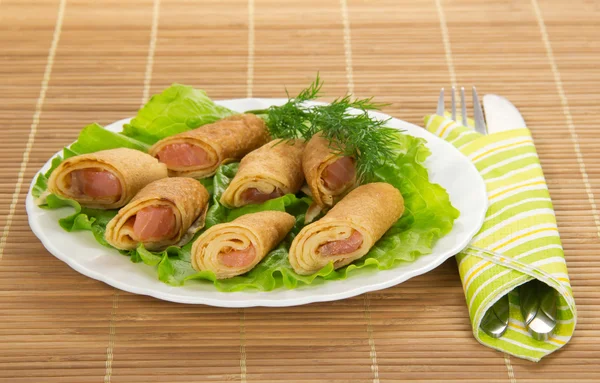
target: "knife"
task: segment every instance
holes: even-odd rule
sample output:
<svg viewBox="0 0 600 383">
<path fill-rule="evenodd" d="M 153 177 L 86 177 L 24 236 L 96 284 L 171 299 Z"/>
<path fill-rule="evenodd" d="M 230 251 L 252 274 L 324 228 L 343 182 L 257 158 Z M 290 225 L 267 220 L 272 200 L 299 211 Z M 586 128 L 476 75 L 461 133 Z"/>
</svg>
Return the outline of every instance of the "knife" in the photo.
<svg viewBox="0 0 600 383">
<path fill-rule="evenodd" d="M 526 127 L 526 123 L 517 108 L 506 98 L 495 94 L 486 94 L 483 98 L 483 106 L 485 114 L 487 129 L 490 134 L 498 132 Z"/>
<path fill-rule="evenodd" d="M 534 339 L 545 340 L 553 333 L 556 326 L 556 293 L 553 288 L 538 280 L 533 280 L 518 287 L 521 312 L 524 318 L 526 327 Z M 501 96 L 493 94 L 488 94 L 483 97 L 483 106 L 488 133 L 495 133 L 514 129 L 525 128 L 526 124 L 519 110 L 507 99 Z M 489 335 L 495 337 L 500 337 L 504 332 L 502 327 L 505 317 L 501 315 L 508 307 L 508 300 L 501 299 L 488 310 L 480 327 Z"/>
</svg>

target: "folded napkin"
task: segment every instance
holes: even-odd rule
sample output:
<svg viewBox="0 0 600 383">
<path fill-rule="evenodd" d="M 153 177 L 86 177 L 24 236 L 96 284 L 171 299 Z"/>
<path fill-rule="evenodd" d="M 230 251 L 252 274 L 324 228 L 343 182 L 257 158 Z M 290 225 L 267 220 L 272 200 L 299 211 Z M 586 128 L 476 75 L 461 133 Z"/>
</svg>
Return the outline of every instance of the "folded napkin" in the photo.
<svg viewBox="0 0 600 383">
<path fill-rule="evenodd" d="M 484 224 L 467 248 L 456 257 L 475 338 L 482 344 L 518 357 L 537 362 L 543 357 L 562 347 L 570 340 L 575 329 L 577 314 L 552 204 L 530 131 L 524 128 L 495 133 L 484 136 L 445 117 L 435 115 L 425 117 L 425 128 L 453 145 L 473 162 L 485 181 L 489 200 L 489 205 Z M 519 297 L 511 290 L 533 279 L 538 279 L 558 291 L 557 324 L 554 334 L 546 342 L 533 339 L 525 327 L 519 304 Z M 510 310 L 509 328 L 501 338 L 492 338 L 480 329 L 480 324 L 487 310 L 505 294 L 509 294 Z"/>
</svg>

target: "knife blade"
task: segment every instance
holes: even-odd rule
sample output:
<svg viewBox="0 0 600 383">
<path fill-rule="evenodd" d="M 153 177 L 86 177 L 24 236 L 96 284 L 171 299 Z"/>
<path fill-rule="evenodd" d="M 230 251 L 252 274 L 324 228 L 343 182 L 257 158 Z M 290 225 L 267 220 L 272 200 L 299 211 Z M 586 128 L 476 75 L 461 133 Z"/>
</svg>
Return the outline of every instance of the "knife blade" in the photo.
<svg viewBox="0 0 600 383">
<path fill-rule="evenodd" d="M 556 318 L 557 306 L 556 291 L 551 287 L 537 280 L 533 280 L 520 286 L 517 290 L 519 295 L 521 312 L 525 320 L 525 326 L 534 339 L 543 341 L 548 339 L 550 335 L 554 332 L 556 325 Z M 488 133 L 496 133 L 514 129 L 525 128 L 526 124 L 519 110 L 506 98 L 495 94 L 486 94 L 483 98 L 483 107 L 485 115 Z M 498 330 L 494 333 L 498 335 Z"/>
<path fill-rule="evenodd" d="M 506 98 L 495 94 L 486 94 L 483 98 L 483 105 L 486 121 L 488 133 L 494 133 L 514 129 L 523 128 L 527 126 L 519 110 Z"/>
</svg>

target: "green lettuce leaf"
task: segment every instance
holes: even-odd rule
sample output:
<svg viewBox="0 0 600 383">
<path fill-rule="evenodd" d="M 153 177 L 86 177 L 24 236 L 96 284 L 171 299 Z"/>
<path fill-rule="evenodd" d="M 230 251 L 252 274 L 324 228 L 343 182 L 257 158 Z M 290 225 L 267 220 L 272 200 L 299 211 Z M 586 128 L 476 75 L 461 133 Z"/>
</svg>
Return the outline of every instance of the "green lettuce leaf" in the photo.
<svg viewBox="0 0 600 383">
<path fill-rule="evenodd" d="M 57 157 L 53 159 L 52 166 L 46 173 L 38 176 L 32 193 L 34 197 L 39 198 L 47 190 L 47 180 L 51 173 L 60 163 L 64 159 L 78 155 L 104 150 L 124 147 L 147 152 L 150 145 L 161 139 L 174 134 L 192 129 L 234 114 L 235 112 L 215 104 L 204 91 L 178 84 L 174 84 L 162 93 L 154 96 L 138 113 L 131 123 L 125 125 L 122 133 L 112 132 L 95 123 L 86 126 L 80 133 L 76 142 L 69 147 L 64 149 L 63 158 Z"/>
<path fill-rule="evenodd" d="M 63 148 L 63 156 L 57 156 L 53 158 L 49 170 L 37 177 L 31 194 L 38 199 L 47 189 L 47 181 L 51 174 L 60 164 L 65 159 L 78 155 L 96 152 L 101 150 L 114 149 L 124 147 L 138 150 L 146 152 L 149 146 L 142 142 L 126 136 L 120 133 L 116 133 L 105 129 L 96 122 L 85 127 L 80 133 L 77 140 L 69 147 Z"/>
<path fill-rule="evenodd" d="M 149 145 L 120 133 L 116 133 L 105 129 L 96 122 L 85 127 L 80 133 L 77 141 L 70 146 L 70 152 L 75 155 L 82 154 L 91 153 L 103 150 L 119 148 L 123 147 L 147 152 Z"/>
<path fill-rule="evenodd" d="M 54 194 L 49 194 L 46 200 L 46 204 L 39 206 L 46 209 L 56 209 L 66 207 L 70 207 L 74 209 L 73 213 L 65 217 L 59 219 L 59 224 L 64 230 L 69 232 L 78 231 L 91 231 L 97 241 L 104 246 L 111 247 L 104 238 L 104 232 L 109 221 L 117 214 L 118 210 L 110 210 L 92 209 L 83 207 L 76 201 L 58 196 Z"/>
<path fill-rule="evenodd" d="M 367 256 L 361 259 L 365 261 L 371 257 L 377 260 L 379 268 L 389 269 L 399 262 L 404 261 L 413 262 L 417 256 L 431 253 L 433 246 L 437 240 L 451 231 L 454 222 L 460 215 L 459 211 L 452 206 L 447 191 L 439 185 L 431 183 L 429 179 L 428 172 L 423 163 L 431 154 L 424 139 L 404 134 L 399 136 L 398 155 L 396 159 L 376 171 L 375 180 L 389 183 L 401 191 L 405 204 L 405 211 L 403 215 L 371 250 Z"/>
<path fill-rule="evenodd" d="M 424 140 L 403 134 L 399 140 L 397 157 L 375 173 L 375 180 L 390 183 L 402 192 L 406 209 L 404 214 L 364 257 L 336 271 L 331 263 L 312 275 L 300 275 L 295 273 L 288 260 L 288 250 L 291 242 L 304 225 L 304 214 L 312 201 L 309 197 L 290 194 L 260 204 L 250 205 L 235 209 L 228 209 L 220 204 L 220 198 L 240 167 L 238 163 L 221 165 L 213 178 L 201 181 L 210 191 L 212 202 L 206 217 L 206 228 L 197 234 L 191 242 L 180 248 L 172 246 L 162 252 L 151 252 L 141 246 L 137 250 L 122 253 L 129 256 L 132 262 L 140 262 L 155 268 L 160 281 L 175 286 L 180 286 L 186 283 L 212 283 L 220 291 L 239 291 L 249 289 L 267 291 L 282 287 L 290 289 L 303 285 L 345 279 L 358 269 L 389 269 L 405 262 L 411 262 L 421 255 L 430 253 L 436 241 L 450 231 L 459 213 L 451 204 L 447 192 L 440 186 L 429 181 L 428 173 L 423 164 L 430 154 Z M 217 280 L 211 271 L 194 271 L 191 262 L 191 249 L 193 241 L 207 228 L 220 223 L 232 221 L 239 216 L 266 210 L 286 211 L 296 217 L 296 225 L 282 243 L 270 252 L 256 267 L 246 274 L 225 280 Z M 91 230 L 99 243 L 108 246 L 104 238 L 105 225 L 117 212 L 82 208 L 78 203 L 51 195 L 48 199 L 47 209 L 68 206 L 74 207 L 75 213 L 61 219 L 59 223 L 66 231 Z"/>
<path fill-rule="evenodd" d="M 296 224 L 284 241 L 267 255 L 254 269 L 244 275 L 224 280 L 217 280 L 213 272 L 207 271 L 198 272 L 193 268 L 191 262 L 191 251 L 193 240 L 182 248 L 171 247 L 160 253 L 154 253 L 140 246 L 137 250 L 138 256 L 146 265 L 156 266 L 159 279 L 169 285 L 180 286 L 190 280 L 204 280 L 211 281 L 220 291 L 239 291 L 250 288 L 263 290 L 267 291 L 285 285 L 292 288 L 296 286 L 299 279 L 308 283 L 319 275 L 306 277 L 297 275 L 293 272 L 288 260 L 288 248 L 295 235 L 299 232 L 304 225 L 304 213 L 313 201 L 307 197 L 298 198 L 293 193 L 259 204 L 249 205 L 241 208 L 231 210 L 224 208 L 225 212 L 219 223 L 228 222 L 244 214 L 272 210 L 285 211 L 296 216 Z M 219 172 L 227 173 L 233 169 L 237 169 L 237 164 L 231 164 L 220 167 Z M 292 283 L 287 283 L 281 276 L 290 274 L 293 273 Z"/>
<path fill-rule="evenodd" d="M 305 276 L 296 274 L 288 261 L 288 249 L 293 239 L 304 226 L 304 214 L 313 201 L 302 193 L 286 195 L 260 204 L 250 205 L 230 210 L 220 203 L 221 196 L 237 172 L 240 163 L 221 165 L 213 177 L 199 181 L 209 190 L 211 202 L 206 218 L 206 226 L 184 247 L 170 247 L 162 252 L 149 251 L 141 246 L 136 250 L 120 252 L 136 263 L 142 263 L 154 268 L 160 281 L 175 286 L 180 286 L 186 283 L 213 283 L 219 291 L 259 290 L 267 291 L 282 287 L 290 289 L 303 285 L 343 279 L 360 269 L 389 269 L 405 262 L 412 262 L 419 256 L 430 253 L 437 240 L 450 232 L 459 213 L 451 204 L 447 192 L 439 185 L 431 183 L 424 163 L 430 154 L 424 140 L 399 133 L 396 157 L 375 172 L 374 181 L 387 182 L 399 189 L 403 195 L 406 209 L 403 215 L 364 257 L 336 271 L 331 263 L 312 275 Z M 46 202 L 40 207 L 48 209 L 71 208 L 73 212 L 59 220 L 60 226 L 67 231 L 90 231 L 101 245 L 111 247 L 103 238 L 107 223 L 117 214 L 117 210 L 87 209 L 74 201 L 46 193 L 48 177 L 64 158 L 111 148 L 124 147 L 146 151 L 149 145 L 164 137 L 194 128 L 230 115 L 234 112 L 216 105 L 202 92 L 176 83 L 161 94 L 155 96 L 142 108 L 123 133 L 109 132 L 97 124 L 92 124 L 83 129 L 77 141 L 53 159 L 50 169 L 37 177 L 32 192 L 35 198 L 44 197 Z M 191 249 L 193 241 L 206 229 L 220 223 L 229 222 L 243 215 L 267 210 L 285 211 L 296 217 L 296 225 L 282 243 L 274 249 L 250 272 L 230 279 L 217 280 L 211 271 L 198 272 L 191 267 Z"/>
<path fill-rule="evenodd" d="M 163 138 L 211 123 L 234 114 L 234 112 L 224 107 L 215 104 L 204 91 L 180 84 L 174 84 L 160 94 L 153 96 L 138 112 L 135 118 L 123 127 L 125 135 L 148 144 L 152 144 Z"/>
<path fill-rule="evenodd" d="M 44 173 L 41 173 L 36 179 L 36 181 L 32 189 L 32 193 L 33 197 L 38 198 L 47 190 L 47 182 L 50 175 L 60 164 L 63 160 L 62 156 L 57 156 L 52 159 L 50 168 Z"/>
<path fill-rule="evenodd" d="M 447 192 L 440 186 L 429 182 L 427 169 L 422 165 L 430 154 L 424 140 L 406 135 L 401 135 L 397 149 L 398 154 L 395 159 L 377 171 L 375 177 L 377 181 L 390 183 L 401 191 L 405 200 L 406 211 L 402 217 L 364 257 L 336 271 L 331 263 L 314 274 L 306 276 L 295 273 L 288 260 L 288 251 L 290 243 L 303 226 L 304 213 L 311 202 L 308 197 L 299 198 L 293 195 L 288 195 L 257 205 L 251 205 L 232 210 L 227 209 L 219 204 L 219 198 L 237 171 L 237 164 L 231 164 L 220 167 L 214 178 L 214 189 L 213 202 L 207 218 L 211 225 L 232 220 L 242 215 L 265 210 L 275 210 L 286 211 L 296 216 L 297 224 L 285 240 L 265 257 L 256 267 L 246 274 L 225 280 L 217 280 L 211 271 L 196 272 L 191 265 L 190 257 L 191 244 L 179 248 L 171 248 L 160 254 L 154 254 L 142 248 L 138 249 L 144 262 L 150 265 L 156 265 L 159 280 L 177 287 L 191 280 L 202 280 L 212 282 L 219 291 L 239 291 L 249 289 L 267 291 L 281 287 L 291 289 L 321 280 L 344 280 L 355 270 L 372 268 L 382 270 L 389 269 L 403 262 L 413 262 L 419 255 L 430 254 L 436 241 L 451 230 L 455 220 L 460 214 L 451 204 Z"/>
<path fill-rule="evenodd" d="M 219 203 L 221 196 L 237 172 L 240 164 L 236 162 L 220 166 L 217 171 L 213 179 L 212 191 L 211 192 L 212 203 L 207 212 L 207 215 L 205 221 L 205 227 L 209 228 L 219 223 L 226 222 L 228 211 L 229 210 Z"/>
</svg>

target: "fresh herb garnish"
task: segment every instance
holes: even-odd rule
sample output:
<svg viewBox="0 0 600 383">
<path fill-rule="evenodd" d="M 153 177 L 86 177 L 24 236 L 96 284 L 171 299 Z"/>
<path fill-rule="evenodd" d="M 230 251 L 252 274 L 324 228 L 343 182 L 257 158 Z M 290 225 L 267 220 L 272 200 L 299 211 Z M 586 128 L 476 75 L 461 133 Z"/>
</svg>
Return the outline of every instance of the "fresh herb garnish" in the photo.
<svg viewBox="0 0 600 383">
<path fill-rule="evenodd" d="M 308 140 L 315 132 L 314 127 L 309 123 L 310 115 L 310 111 L 303 103 L 318 98 L 323 84 L 318 74 L 315 80 L 308 88 L 302 90 L 296 97 L 291 98 L 286 88 L 286 93 L 288 97 L 288 101 L 284 104 L 280 106 L 272 106 L 266 109 L 248 111 L 245 113 L 251 113 L 259 115 L 266 115 L 266 122 L 270 135 L 274 138 L 290 139 L 303 138 Z"/>
<path fill-rule="evenodd" d="M 326 105 L 306 105 L 306 103 L 319 97 L 323 83 L 318 75 L 315 80 L 308 88 L 302 90 L 295 98 L 290 98 L 288 93 L 288 101 L 280 106 L 272 106 L 265 110 L 249 111 L 253 113 L 266 115 L 266 121 L 269 132 L 273 138 L 292 139 L 301 138 L 308 140 L 315 134 L 320 132 L 324 138 L 328 139 L 330 148 L 340 152 L 340 156 L 352 156 L 356 159 L 357 177 L 362 182 L 367 182 L 374 176 L 374 171 L 385 164 L 388 159 L 394 158 L 394 147 L 398 140 L 398 130 L 391 128 L 385 127 L 389 119 L 379 120 L 369 115 L 368 111 L 378 109 L 384 105 L 373 102 L 373 98 L 359 99 L 352 99 L 349 94 Z"/>
</svg>

